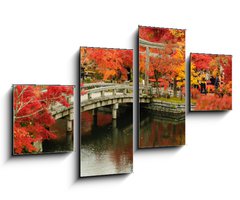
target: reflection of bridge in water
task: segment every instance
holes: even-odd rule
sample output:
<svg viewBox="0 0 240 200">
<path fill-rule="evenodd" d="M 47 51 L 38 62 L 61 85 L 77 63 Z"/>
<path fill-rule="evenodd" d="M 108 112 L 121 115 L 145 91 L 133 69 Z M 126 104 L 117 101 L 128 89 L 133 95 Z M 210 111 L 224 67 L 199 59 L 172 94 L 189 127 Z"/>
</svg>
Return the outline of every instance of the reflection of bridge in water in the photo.
<svg viewBox="0 0 240 200">
<path fill-rule="evenodd" d="M 91 111 L 88 111 L 81 113 L 81 176 L 105 174 L 118 173 L 125 173 L 131 170 L 132 164 L 132 141 L 133 137 L 132 122 L 132 110 L 131 106 L 125 106 L 120 107 L 118 111 L 118 119 L 112 119 L 111 106 L 103 107 L 98 109 L 96 115 L 92 116 Z"/>
</svg>

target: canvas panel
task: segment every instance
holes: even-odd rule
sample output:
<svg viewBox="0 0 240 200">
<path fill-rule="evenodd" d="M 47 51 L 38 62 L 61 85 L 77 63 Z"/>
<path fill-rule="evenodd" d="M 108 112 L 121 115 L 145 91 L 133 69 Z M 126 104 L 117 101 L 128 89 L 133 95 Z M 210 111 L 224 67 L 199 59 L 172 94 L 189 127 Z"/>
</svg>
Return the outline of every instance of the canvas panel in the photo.
<svg viewBox="0 0 240 200">
<path fill-rule="evenodd" d="M 117 174 L 131 173 L 133 164 L 133 127 L 132 123 L 133 119 L 133 51 L 125 49 L 91 48 L 89 47 L 80 47 L 81 86 L 81 90 L 80 133 L 81 142 L 80 147 L 80 175 L 81 177 Z"/>
<path fill-rule="evenodd" d="M 190 58 L 190 66 L 191 74 L 190 72 L 191 80 L 191 85 L 190 89 L 191 97 L 191 102 L 190 111 L 217 111 L 232 110 L 232 56 L 230 55 L 211 54 L 191 53 Z"/>
<path fill-rule="evenodd" d="M 153 27 L 139 26 L 139 92 L 140 114 L 139 148 L 149 148 L 173 146 L 185 145 L 185 30 Z"/>
<path fill-rule="evenodd" d="M 31 155 L 49 153 L 59 153 L 73 151 L 73 137 L 74 107 L 74 86 L 48 85 L 14 85 L 13 88 L 13 155 Z"/>
</svg>

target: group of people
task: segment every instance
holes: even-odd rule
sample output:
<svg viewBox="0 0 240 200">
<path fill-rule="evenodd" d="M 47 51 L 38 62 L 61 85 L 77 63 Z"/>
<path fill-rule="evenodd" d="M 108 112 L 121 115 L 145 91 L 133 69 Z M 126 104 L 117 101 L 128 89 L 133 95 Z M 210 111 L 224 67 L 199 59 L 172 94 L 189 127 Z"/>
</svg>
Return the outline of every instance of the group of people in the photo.
<svg viewBox="0 0 240 200">
<path fill-rule="evenodd" d="M 199 73 L 198 83 L 194 85 L 194 89 L 195 88 L 199 89 L 202 94 L 206 94 L 210 91 L 214 92 L 213 91 L 213 88 L 214 88 L 215 92 L 217 90 L 222 82 L 223 78 L 223 74 L 220 76 L 218 72 L 215 73 L 215 75 L 211 75 L 210 73 L 205 70 Z M 210 85 L 215 87 L 213 87 L 209 88 L 208 87 Z"/>
</svg>

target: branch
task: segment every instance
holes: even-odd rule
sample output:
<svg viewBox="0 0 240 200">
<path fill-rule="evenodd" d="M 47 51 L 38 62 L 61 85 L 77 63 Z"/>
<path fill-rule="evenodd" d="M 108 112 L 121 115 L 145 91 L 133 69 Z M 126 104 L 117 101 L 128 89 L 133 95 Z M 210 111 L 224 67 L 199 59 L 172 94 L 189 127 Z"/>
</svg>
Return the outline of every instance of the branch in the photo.
<svg viewBox="0 0 240 200">
<path fill-rule="evenodd" d="M 19 105 L 21 101 L 19 100 L 22 95 L 24 92 L 28 87 L 27 85 L 26 87 L 22 89 L 22 90 L 18 96 L 16 102 L 17 103 L 16 108 L 16 110 L 18 110 L 20 109 L 17 109 L 17 105 L 18 105 Z M 20 105 L 20 107 L 21 107 L 21 106 Z"/>
<path fill-rule="evenodd" d="M 67 101 L 67 97 L 69 96 L 65 96 L 63 94 L 61 95 L 56 97 L 48 98 L 40 100 L 38 101 L 41 102 L 48 102 L 46 101 L 51 102 L 54 100 L 60 99 L 63 95 L 65 98 L 66 102 Z M 55 101 L 54 103 L 56 103 Z M 59 101 L 59 103 L 60 103 L 60 102 Z M 69 102 L 68 101 L 68 103 L 69 103 Z"/>
<path fill-rule="evenodd" d="M 17 109 L 16 114 L 24 107 L 30 103 L 33 99 L 32 97 L 28 102 L 21 104 L 21 106 Z"/>
<path fill-rule="evenodd" d="M 44 110 L 42 107 L 41 109 L 33 113 L 26 115 L 17 117 L 16 115 L 15 119 L 19 119 L 23 118 L 30 117 L 42 111 L 43 110 Z"/>
<path fill-rule="evenodd" d="M 23 93 L 28 87 L 27 85 L 26 87 L 22 89 L 22 90 L 18 96 L 18 100 L 20 97 Z"/>
</svg>

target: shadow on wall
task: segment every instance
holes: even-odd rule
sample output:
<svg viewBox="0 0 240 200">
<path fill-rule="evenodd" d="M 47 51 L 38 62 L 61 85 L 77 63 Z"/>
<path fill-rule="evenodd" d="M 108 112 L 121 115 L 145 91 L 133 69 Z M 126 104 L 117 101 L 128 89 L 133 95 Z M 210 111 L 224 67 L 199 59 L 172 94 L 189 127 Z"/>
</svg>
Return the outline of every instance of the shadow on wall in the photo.
<svg viewBox="0 0 240 200">
<path fill-rule="evenodd" d="M 138 69 L 139 63 L 139 56 L 138 51 L 139 47 L 138 38 L 138 29 L 137 29 L 133 32 L 131 41 L 134 43 L 132 43 L 134 54 L 133 53 L 134 58 L 133 62 L 133 66 L 134 72 L 133 70 L 134 82 L 134 93 L 133 115 L 133 152 L 135 152 L 138 150 L 139 132 L 139 120 L 140 116 L 139 107 L 140 106 L 138 102 L 139 102 L 138 95 L 139 97 L 139 90 L 138 92 L 139 84 L 139 73 Z"/>
<path fill-rule="evenodd" d="M 76 103 L 75 104 L 75 119 L 74 128 L 75 132 L 74 139 L 75 137 L 74 144 L 75 148 L 74 157 L 73 172 L 72 177 L 73 175 L 72 179 L 75 183 L 80 177 L 80 135 L 80 112 L 77 111 L 80 111 L 80 95 L 75 95 L 75 99 L 74 99 Z M 76 84 L 76 94 L 80 94 L 80 49 L 74 54 L 73 61 L 74 81 Z"/>
<path fill-rule="evenodd" d="M 79 178 L 76 182 L 75 180 L 74 186 L 75 184 L 77 185 L 86 184 L 87 182 L 96 183 L 102 183 L 103 180 L 104 182 L 104 180 L 109 182 L 110 180 L 113 184 L 115 182 L 119 183 L 121 180 L 121 182 L 128 178 L 129 175 L 132 175 L 130 174 L 115 174 L 113 175 L 94 176 L 84 177 Z"/>
<path fill-rule="evenodd" d="M 191 81 L 190 72 L 190 57 L 188 54 L 186 58 L 185 73 L 185 89 L 186 95 L 185 95 L 186 111 L 186 115 L 189 111 L 190 112 L 191 105 L 190 98 L 191 94 L 190 96 L 190 85 Z"/>
<path fill-rule="evenodd" d="M 11 157 L 12 159 L 13 147 L 13 89 L 11 88 L 7 93 L 7 102 L 8 102 L 7 106 L 8 110 L 7 115 L 8 115 L 7 117 L 7 121 L 8 123 L 6 124 L 7 128 L 7 130 L 9 130 L 8 134 L 7 151 L 8 149 L 6 158 L 7 162 Z"/>
</svg>

